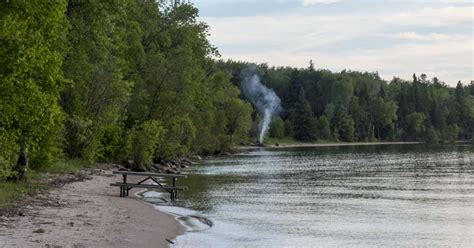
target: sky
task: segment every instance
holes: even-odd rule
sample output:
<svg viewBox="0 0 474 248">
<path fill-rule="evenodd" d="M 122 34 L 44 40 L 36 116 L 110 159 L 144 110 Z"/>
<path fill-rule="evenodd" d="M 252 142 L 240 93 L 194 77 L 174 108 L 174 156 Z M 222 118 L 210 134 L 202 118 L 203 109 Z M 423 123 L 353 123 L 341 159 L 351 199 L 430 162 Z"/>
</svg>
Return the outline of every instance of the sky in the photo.
<svg viewBox="0 0 474 248">
<path fill-rule="evenodd" d="M 267 63 L 271 66 L 307 67 L 312 59 L 316 68 L 340 71 L 344 69 L 361 71 L 378 72 L 383 79 L 390 80 L 395 76 L 411 81 L 413 73 L 419 74 L 424 73 L 430 78 L 436 77 L 450 85 L 455 85 L 460 79 L 465 85 L 473 81 L 474 55 L 473 23 L 474 3 L 470 0 L 339 0 L 191 0 L 200 10 L 200 20 L 206 22 L 210 27 L 210 42 L 218 48 L 222 58 L 259 63 Z"/>
</svg>

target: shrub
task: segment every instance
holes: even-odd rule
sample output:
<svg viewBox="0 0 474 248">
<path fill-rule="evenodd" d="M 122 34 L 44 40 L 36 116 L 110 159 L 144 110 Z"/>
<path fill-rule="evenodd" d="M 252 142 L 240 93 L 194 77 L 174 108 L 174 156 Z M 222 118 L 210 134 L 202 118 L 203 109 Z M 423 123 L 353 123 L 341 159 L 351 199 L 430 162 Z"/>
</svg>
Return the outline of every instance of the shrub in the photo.
<svg viewBox="0 0 474 248">
<path fill-rule="evenodd" d="M 186 155 L 188 153 L 193 141 L 194 141 L 196 129 L 192 122 L 189 118 L 185 117 L 178 117 L 167 121 L 167 126 L 163 134 L 163 142 L 157 143 L 156 154 L 155 154 L 158 159 L 174 159 L 174 158 Z"/>
<path fill-rule="evenodd" d="M 85 151 L 94 143 L 92 125 L 93 127 L 93 121 L 86 118 L 82 118 L 78 116 L 72 115 L 67 120 L 65 124 L 64 134 L 65 138 L 65 150 L 70 158 L 78 158 L 85 157 L 85 153 L 89 153 L 90 158 L 90 151 Z"/>
<path fill-rule="evenodd" d="M 141 171 L 148 169 L 152 163 L 156 148 L 162 138 L 163 132 L 164 131 L 161 122 L 154 120 L 142 123 L 142 124 L 131 129 L 128 134 L 127 146 L 129 159 L 133 160 L 134 166 L 130 169 Z"/>
<path fill-rule="evenodd" d="M 8 178 L 15 175 L 15 173 L 13 169 L 16 162 L 17 162 L 18 156 L 19 146 L 14 142 L 15 138 L 12 134 L 0 129 L 0 181 L 3 181 Z"/>
<path fill-rule="evenodd" d="M 101 162 L 108 162 L 117 161 L 120 150 L 122 146 L 122 130 L 119 126 L 115 125 L 108 125 L 103 128 L 102 133 L 99 144 L 98 159 Z"/>
<path fill-rule="evenodd" d="M 61 142 L 62 138 L 58 128 L 54 128 L 54 130 L 52 130 L 43 137 L 39 144 L 39 148 L 35 151 L 32 151 L 30 158 L 29 167 L 34 170 L 46 169 L 58 161 L 63 159 L 63 154 L 62 149 L 59 145 L 63 142 Z"/>
</svg>

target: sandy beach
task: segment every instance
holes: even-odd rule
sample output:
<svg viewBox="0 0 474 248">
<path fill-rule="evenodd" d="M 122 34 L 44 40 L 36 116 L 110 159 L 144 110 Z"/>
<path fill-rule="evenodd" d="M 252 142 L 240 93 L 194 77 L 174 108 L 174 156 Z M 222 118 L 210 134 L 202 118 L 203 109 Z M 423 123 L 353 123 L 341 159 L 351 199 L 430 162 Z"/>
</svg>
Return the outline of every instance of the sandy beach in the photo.
<svg viewBox="0 0 474 248">
<path fill-rule="evenodd" d="M 157 211 L 150 205 L 134 196 L 131 191 L 129 198 L 119 198 L 119 188 L 108 186 L 113 182 L 120 181 L 119 176 L 113 175 L 111 169 L 94 171 L 86 180 L 66 184 L 62 187 L 51 190 L 44 195 L 35 196 L 27 205 L 22 207 L 20 214 L 13 217 L 0 217 L 0 247 L 151 247 L 169 247 L 167 239 L 172 240 L 185 231 L 184 227 L 177 222 L 174 217 Z"/>
</svg>

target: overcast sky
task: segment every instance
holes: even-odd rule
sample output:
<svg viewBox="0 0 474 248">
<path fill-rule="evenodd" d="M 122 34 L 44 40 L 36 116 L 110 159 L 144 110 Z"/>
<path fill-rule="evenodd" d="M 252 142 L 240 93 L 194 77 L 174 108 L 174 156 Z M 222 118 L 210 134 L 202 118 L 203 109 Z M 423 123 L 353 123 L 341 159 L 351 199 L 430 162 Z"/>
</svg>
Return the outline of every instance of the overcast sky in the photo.
<svg viewBox="0 0 474 248">
<path fill-rule="evenodd" d="M 265 62 L 272 66 L 286 66 L 307 67 L 312 58 L 316 67 L 336 71 L 344 69 L 377 72 L 385 79 L 389 80 L 396 76 L 410 80 L 413 73 L 426 73 L 430 78 L 435 76 L 453 86 L 460 80 L 466 84 L 473 80 L 473 62 L 474 58 L 473 45 L 473 18 L 474 6 L 471 0 L 458 1 L 452 0 L 383 0 L 222 0 L 193 0 L 194 4 L 200 9 L 200 19 L 210 25 L 210 39 L 213 45 L 217 46 L 223 58 L 261 63 Z"/>
</svg>

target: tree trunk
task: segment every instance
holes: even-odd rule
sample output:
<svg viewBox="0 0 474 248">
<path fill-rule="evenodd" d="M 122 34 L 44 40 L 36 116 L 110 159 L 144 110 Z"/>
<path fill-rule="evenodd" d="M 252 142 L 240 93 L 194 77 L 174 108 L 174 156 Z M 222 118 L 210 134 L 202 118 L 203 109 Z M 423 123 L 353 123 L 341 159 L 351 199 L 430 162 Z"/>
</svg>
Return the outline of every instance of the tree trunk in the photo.
<svg viewBox="0 0 474 248">
<path fill-rule="evenodd" d="M 17 164 L 15 170 L 16 168 L 17 175 L 16 180 L 19 181 L 26 180 L 26 169 L 28 162 L 27 150 L 26 147 L 21 146 Z"/>
</svg>

